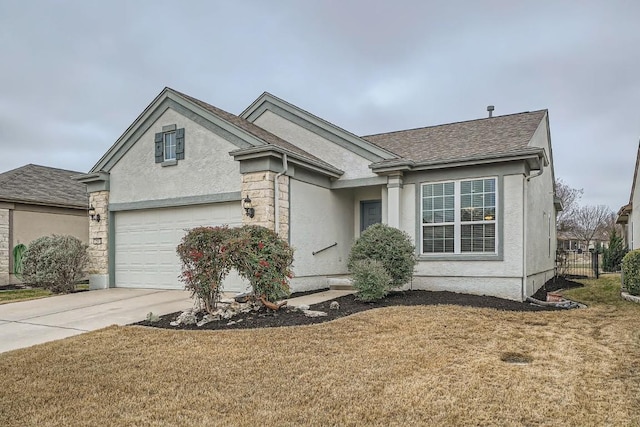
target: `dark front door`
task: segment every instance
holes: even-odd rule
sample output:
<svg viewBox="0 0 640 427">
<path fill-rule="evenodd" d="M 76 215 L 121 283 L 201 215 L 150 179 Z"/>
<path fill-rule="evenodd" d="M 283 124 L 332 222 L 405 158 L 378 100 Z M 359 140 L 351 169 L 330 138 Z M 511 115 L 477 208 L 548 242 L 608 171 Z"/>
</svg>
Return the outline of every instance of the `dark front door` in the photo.
<svg viewBox="0 0 640 427">
<path fill-rule="evenodd" d="M 381 200 L 371 200 L 369 201 L 361 201 L 360 218 L 360 232 L 364 231 L 367 228 L 371 225 L 382 222 L 382 207 Z"/>
</svg>

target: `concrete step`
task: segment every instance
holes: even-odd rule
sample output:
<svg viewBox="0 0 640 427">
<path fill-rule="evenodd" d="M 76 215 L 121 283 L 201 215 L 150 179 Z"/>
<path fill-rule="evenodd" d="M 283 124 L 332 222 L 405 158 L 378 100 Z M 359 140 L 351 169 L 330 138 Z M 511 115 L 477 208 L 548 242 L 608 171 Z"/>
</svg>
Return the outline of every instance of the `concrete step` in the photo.
<svg viewBox="0 0 640 427">
<path fill-rule="evenodd" d="M 350 277 L 332 277 L 327 279 L 328 284 L 330 290 L 354 290 L 351 281 Z"/>
</svg>

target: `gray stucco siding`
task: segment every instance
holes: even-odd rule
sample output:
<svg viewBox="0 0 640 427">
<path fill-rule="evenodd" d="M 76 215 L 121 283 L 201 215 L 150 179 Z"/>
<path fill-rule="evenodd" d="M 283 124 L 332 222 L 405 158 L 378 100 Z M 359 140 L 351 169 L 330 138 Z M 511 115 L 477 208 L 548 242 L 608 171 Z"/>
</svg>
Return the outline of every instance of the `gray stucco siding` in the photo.
<svg viewBox="0 0 640 427">
<path fill-rule="evenodd" d="M 228 153 L 237 148 L 237 146 L 174 110 L 168 109 L 158 119 L 129 149 L 126 153 L 113 167 L 110 172 L 110 203 L 120 204 L 154 200 L 172 199 L 178 196 L 182 197 L 207 196 L 219 193 L 231 193 L 240 191 L 240 178 L 239 165 Z M 185 128 L 185 160 L 179 160 L 175 166 L 163 167 L 154 161 L 154 134 L 162 131 L 162 127 L 175 123 L 178 128 Z"/>
<path fill-rule="evenodd" d="M 369 168 L 371 161 L 340 145 L 292 122 L 270 111 L 265 110 L 253 123 L 280 137 L 292 143 L 311 154 L 341 170 L 345 171 L 341 178 L 347 179 L 373 177 L 377 176 Z"/>
</svg>

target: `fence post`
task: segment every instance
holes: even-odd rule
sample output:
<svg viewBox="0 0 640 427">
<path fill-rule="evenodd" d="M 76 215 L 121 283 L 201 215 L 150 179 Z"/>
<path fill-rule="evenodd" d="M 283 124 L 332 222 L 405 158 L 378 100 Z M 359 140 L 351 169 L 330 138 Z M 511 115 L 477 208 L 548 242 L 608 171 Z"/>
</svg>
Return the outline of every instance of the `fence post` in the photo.
<svg viewBox="0 0 640 427">
<path fill-rule="evenodd" d="M 594 271 L 596 280 L 597 279 L 599 278 L 599 255 L 596 249 L 592 253 L 592 264 Z"/>
</svg>

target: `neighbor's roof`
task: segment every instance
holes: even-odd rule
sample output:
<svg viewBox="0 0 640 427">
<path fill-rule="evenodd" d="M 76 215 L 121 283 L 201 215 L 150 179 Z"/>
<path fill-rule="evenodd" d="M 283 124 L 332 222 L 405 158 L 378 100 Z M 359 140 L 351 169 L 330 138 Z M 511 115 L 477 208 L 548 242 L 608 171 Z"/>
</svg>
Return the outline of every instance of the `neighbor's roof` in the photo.
<svg viewBox="0 0 640 427">
<path fill-rule="evenodd" d="M 31 164 L 0 174 L 0 201 L 8 202 L 33 204 L 49 206 L 82 208 L 86 209 L 88 205 L 88 196 L 86 192 L 86 185 L 72 179 L 72 176 L 80 174 L 82 172 L 71 171 Z"/>
<path fill-rule="evenodd" d="M 362 138 L 413 162 L 446 162 L 479 157 L 508 155 L 515 154 L 528 148 L 528 144 L 548 110 L 527 112 L 421 128 L 364 136 Z"/>
</svg>

